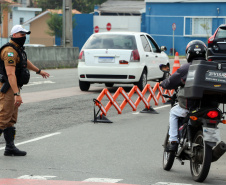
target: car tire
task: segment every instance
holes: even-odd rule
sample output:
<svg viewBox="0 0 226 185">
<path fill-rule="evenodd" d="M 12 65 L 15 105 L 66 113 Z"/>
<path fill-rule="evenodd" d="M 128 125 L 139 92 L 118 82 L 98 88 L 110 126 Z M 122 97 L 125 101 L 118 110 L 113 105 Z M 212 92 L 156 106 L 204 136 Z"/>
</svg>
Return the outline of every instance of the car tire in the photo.
<svg viewBox="0 0 226 185">
<path fill-rule="evenodd" d="M 147 74 L 146 70 L 143 70 L 142 74 L 141 75 L 140 80 L 136 83 L 134 84 L 137 85 L 140 90 L 142 91 L 145 87 L 147 83 Z"/>
<path fill-rule="evenodd" d="M 105 86 L 108 87 L 113 87 L 114 83 L 105 83 Z"/>
<path fill-rule="evenodd" d="M 79 86 L 81 91 L 88 91 L 90 87 L 90 82 L 86 82 L 82 81 L 79 80 Z"/>
</svg>

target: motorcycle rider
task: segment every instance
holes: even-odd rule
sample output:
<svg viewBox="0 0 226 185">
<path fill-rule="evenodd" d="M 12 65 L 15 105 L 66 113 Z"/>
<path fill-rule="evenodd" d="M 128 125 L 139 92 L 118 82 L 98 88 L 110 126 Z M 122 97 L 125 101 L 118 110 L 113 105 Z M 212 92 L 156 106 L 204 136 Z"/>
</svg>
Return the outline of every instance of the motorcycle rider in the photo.
<svg viewBox="0 0 226 185">
<path fill-rule="evenodd" d="M 186 116 L 190 109 L 196 108 L 197 106 L 197 101 L 189 99 L 187 99 L 179 95 L 184 93 L 183 88 L 185 84 L 188 72 L 190 66 L 194 60 L 206 60 L 206 52 L 207 48 L 203 41 L 197 40 L 193 40 L 187 44 L 186 51 L 186 58 L 188 63 L 185 64 L 180 67 L 173 75 L 166 79 L 161 82 L 160 86 L 161 86 L 165 89 L 176 89 L 179 87 L 183 87 L 179 90 L 178 95 L 178 104 L 177 104 L 170 110 L 169 123 L 169 136 L 170 145 L 166 147 L 168 151 L 175 151 L 176 153 L 178 146 L 178 118 L 181 117 L 186 117 Z"/>
</svg>

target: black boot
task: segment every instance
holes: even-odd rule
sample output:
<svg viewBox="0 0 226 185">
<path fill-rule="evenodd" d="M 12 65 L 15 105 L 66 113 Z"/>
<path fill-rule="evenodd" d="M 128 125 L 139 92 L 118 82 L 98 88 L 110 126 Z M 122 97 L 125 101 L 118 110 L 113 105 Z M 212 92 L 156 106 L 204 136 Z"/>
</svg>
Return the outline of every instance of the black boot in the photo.
<svg viewBox="0 0 226 185">
<path fill-rule="evenodd" d="M 15 127 L 9 127 L 4 130 L 4 136 L 6 143 L 6 145 L 4 155 L 7 156 L 25 156 L 27 153 L 25 151 L 21 151 L 17 148 L 16 147 L 14 144 L 14 140 L 16 131 L 15 132 Z"/>
<path fill-rule="evenodd" d="M 167 152 L 177 152 L 178 148 L 178 144 L 177 141 L 172 141 L 170 144 L 169 142 L 165 150 Z"/>
</svg>

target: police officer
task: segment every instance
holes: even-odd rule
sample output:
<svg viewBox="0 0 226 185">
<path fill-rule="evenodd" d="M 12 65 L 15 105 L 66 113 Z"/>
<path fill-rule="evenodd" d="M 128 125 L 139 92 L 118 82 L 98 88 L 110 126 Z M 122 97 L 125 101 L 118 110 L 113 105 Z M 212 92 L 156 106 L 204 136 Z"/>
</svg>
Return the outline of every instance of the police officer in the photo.
<svg viewBox="0 0 226 185">
<path fill-rule="evenodd" d="M 29 61 L 26 56 L 23 45 L 24 45 L 26 38 L 26 34 L 30 34 L 31 32 L 25 29 L 20 25 L 15 25 L 11 31 L 11 40 L 5 45 L 0 49 L 0 73 L 1 77 L 0 88 L 1 89 L 0 96 L 0 134 L 4 133 L 5 142 L 6 140 L 6 145 L 4 155 L 7 156 L 25 156 L 26 152 L 18 149 L 14 144 L 14 139 L 16 131 L 14 125 L 17 122 L 18 108 L 23 102 L 20 93 L 20 89 L 24 84 L 28 83 L 30 75 L 28 69 L 33 71 L 45 78 L 49 77 L 48 73 L 38 68 Z M 7 83 L 9 84 L 7 88 Z"/>
</svg>

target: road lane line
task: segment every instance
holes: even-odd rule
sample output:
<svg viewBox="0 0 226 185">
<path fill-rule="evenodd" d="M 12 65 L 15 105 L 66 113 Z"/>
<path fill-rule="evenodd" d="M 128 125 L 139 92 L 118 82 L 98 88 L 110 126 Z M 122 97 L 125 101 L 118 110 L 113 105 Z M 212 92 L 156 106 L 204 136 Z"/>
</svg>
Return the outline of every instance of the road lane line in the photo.
<svg viewBox="0 0 226 185">
<path fill-rule="evenodd" d="M 0 179 L 0 184 L 3 185 L 22 185 L 101 185 L 111 185 L 114 183 L 107 183 L 101 182 L 103 183 L 97 182 L 93 182 L 75 181 L 69 181 L 55 180 L 35 179 Z M 118 185 L 132 185 L 132 184 L 127 184 L 115 183 Z M 133 185 L 136 185 L 134 183 Z"/>
<path fill-rule="evenodd" d="M 31 175 L 24 175 L 17 178 L 18 179 L 29 179 L 42 180 L 46 180 L 51 179 L 56 177 L 58 176 L 45 176 Z"/>
<path fill-rule="evenodd" d="M 155 110 L 167 107 L 171 106 L 169 103 L 168 105 L 164 105 L 159 107 L 154 108 Z"/>
<path fill-rule="evenodd" d="M 43 77 L 41 76 L 32 76 L 30 80 L 31 81 L 34 79 L 43 79 Z M 49 78 L 53 78 L 55 76 L 49 76 Z M 26 86 L 26 85 L 25 84 L 25 86 Z"/>
<path fill-rule="evenodd" d="M 38 137 L 30 140 L 15 144 L 17 146 L 29 143 L 44 139 L 50 137 L 61 134 L 61 132 L 58 132 L 50 134 L 44 136 Z M 5 147 L 1 147 L 0 150 L 6 149 L 5 148 Z"/>
<path fill-rule="evenodd" d="M 152 185 L 193 185 L 191 184 L 177 183 L 166 182 L 159 182 Z"/>
<path fill-rule="evenodd" d="M 154 110 L 160 109 L 171 106 L 170 104 L 166 105 L 165 105 L 154 108 Z M 131 113 L 134 114 L 140 114 L 140 112 L 134 112 L 136 113 Z"/>
<path fill-rule="evenodd" d="M 104 178 L 89 178 L 83 181 L 84 182 L 92 182 L 107 183 L 116 183 L 123 180 L 124 179 L 118 179 Z"/>
<path fill-rule="evenodd" d="M 42 81 L 30 82 L 30 83 L 26 85 L 26 87 L 31 86 L 45 84 L 50 84 L 57 83 L 49 80 L 45 80 L 47 81 Z"/>
</svg>

